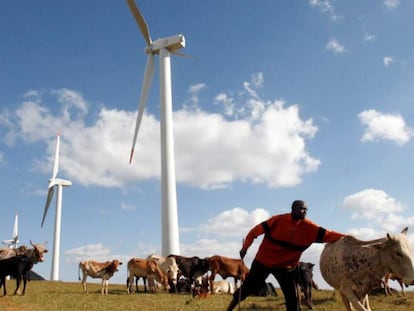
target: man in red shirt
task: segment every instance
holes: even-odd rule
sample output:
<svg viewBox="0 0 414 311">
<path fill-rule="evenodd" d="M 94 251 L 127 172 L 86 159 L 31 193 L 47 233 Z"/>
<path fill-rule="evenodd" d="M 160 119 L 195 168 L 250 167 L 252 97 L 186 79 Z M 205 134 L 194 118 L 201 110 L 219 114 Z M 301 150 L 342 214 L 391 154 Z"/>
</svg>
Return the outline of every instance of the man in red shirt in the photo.
<svg viewBox="0 0 414 311">
<path fill-rule="evenodd" d="M 313 243 L 333 242 L 345 236 L 344 234 L 327 230 L 314 223 L 306 218 L 307 206 L 305 202 L 301 200 L 295 200 L 292 204 L 291 213 L 276 215 L 257 225 L 250 230 L 245 239 L 240 254 L 242 260 L 256 237 L 264 234 L 264 237 L 260 245 L 257 253 L 252 263 L 250 271 L 242 285 L 240 294 L 240 288 L 234 293 L 233 298 L 226 311 L 231 311 L 241 301 L 245 299 L 251 294 L 257 291 L 264 283 L 269 274 L 272 273 L 278 282 L 285 298 L 285 303 L 287 311 L 301 311 L 296 289 L 296 282 L 294 278 L 294 271 L 298 263 L 303 252 Z"/>
</svg>

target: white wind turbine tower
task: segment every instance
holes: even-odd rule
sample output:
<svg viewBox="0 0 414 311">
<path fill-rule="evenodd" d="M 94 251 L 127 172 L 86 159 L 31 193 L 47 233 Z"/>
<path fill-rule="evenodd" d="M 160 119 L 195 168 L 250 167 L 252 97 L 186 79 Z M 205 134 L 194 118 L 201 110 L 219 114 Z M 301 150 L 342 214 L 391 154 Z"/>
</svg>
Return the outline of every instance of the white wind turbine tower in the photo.
<svg viewBox="0 0 414 311">
<path fill-rule="evenodd" d="M 52 175 L 51 179 L 49 180 L 48 193 L 41 224 L 42 228 L 54 193 L 54 188 L 57 187 L 56 208 L 54 238 L 53 256 L 52 261 L 51 280 L 55 281 L 59 280 L 59 267 L 60 245 L 61 221 L 62 195 L 62 191 L 64 186 L 71 186 L 72 182 L 68 180 L 57 178 L 57 175 L 59 167 L 59 160 L 60 138 L 59 133 L 57 137 L 57 142 Z"/>
<path fill-rule="evenodd" d="M 147 23 L 133 0 L 127 0 L 130 9 L 141 31 L 147 45 L 145 51 L 148 55 L 144 76 L 137 118 L 130 157 L 130 164 L 133 156 L 136 141 L 146 102 L 154 73 L 154 55 L 159 55 L 160 103 L 161 157 L 162 213 L 162 255 L 175 254 L 180 254 L 179 241 L 176 186 L 173 131 L 172 108 L 171 66 L 170 61 L 170 54 L 174 54 L 183 55 L 176 51 L 185 47 L 185 37 L 181 34 L 167 37 L 152 41 Z"/>
<path fill-rule="evenodd" d="M 10 248 L 12 248 L 14 249 L 18 247 L 19 240 L 18 239 L 18 216 L 16 213 L 15 218 L 15 220 L 13 228 L 13 236 L 11 240 L 4 240 L 2 243 Z"/>
</svg>

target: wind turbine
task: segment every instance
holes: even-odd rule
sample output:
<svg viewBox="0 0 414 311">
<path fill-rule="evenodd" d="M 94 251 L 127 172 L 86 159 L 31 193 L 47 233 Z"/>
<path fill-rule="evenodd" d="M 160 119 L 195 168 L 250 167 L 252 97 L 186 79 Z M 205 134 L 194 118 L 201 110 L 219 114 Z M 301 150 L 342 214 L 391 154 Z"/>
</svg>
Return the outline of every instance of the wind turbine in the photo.
<svg viewBox="0 0 414 311">
<path fill-rule="evenodd" d="M 135 145 L 146 102 L 154 73 L 154 55 L 159 55 L 160 103 L 161 156 L 161 177 L 162 193 L 161 197 L 162 205 L 162 255 L 175 254 L 180 254 L 179 242 L 176 185 L 174 151 L 173 125 L 172 116 L 172 95 L 170 54 L 174 54 L 183 55 L 177 52 L 177 50 L 185 47 L 185 37 L 181 34 L 167 37 L 152 41 L 147 23 L 136 5 L 134 0 L 127 0 L 130 9 L 138 25 L 147 45 L 145 51 L 148 55 L 141 92 L 140 101 L 129 162 L 131 163 L 133 157 Z"/>
<path fill-rule="evenodd" d="M 17 248 L 19 242 L 18 237 L 18 215 L 16 213 L 15 217 L 15 220 L 13 230 L 13 238 L 10 240 L 4 240 L 2 243 L 10 248 Z"/>
<path fill-rule="evenodd" d="M 57 175 L 59 167 L 59 160 L 60 138 L 60 134 L 57 134 L 57 140 L 56 149 L 52 174 L 52 176 L 49 180 L 48 193 L 41 224 L 42 228 L 54 193 L 54 188 L 57 187 L 56 208 L 55 222 L 54 237 L 54 243 L 51 276 L 51 280 L 56 281 L 59 279 L 59 267 L 60 245 L 61 221 L 62 195 L 62 191 L 64 186 L 71 186 L 72 182 L 68 180 L 57 178 Z"/>
</svg>

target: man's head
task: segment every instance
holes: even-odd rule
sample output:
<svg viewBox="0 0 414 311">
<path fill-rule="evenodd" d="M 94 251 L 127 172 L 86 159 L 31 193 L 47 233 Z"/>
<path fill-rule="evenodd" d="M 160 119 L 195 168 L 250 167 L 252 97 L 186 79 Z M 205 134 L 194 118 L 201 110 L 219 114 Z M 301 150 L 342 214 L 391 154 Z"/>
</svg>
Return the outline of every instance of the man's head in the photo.
<svg viewBox="0 0 414 311">
<path fill-rule="evenodd" d="M 306 217 L 307 211 L 307 206 L 305 202 L 301 200 L 296 200 L 292 203 L 291 212 L 292 218 L 296 220 L 303 219 Z"/>
</svg>

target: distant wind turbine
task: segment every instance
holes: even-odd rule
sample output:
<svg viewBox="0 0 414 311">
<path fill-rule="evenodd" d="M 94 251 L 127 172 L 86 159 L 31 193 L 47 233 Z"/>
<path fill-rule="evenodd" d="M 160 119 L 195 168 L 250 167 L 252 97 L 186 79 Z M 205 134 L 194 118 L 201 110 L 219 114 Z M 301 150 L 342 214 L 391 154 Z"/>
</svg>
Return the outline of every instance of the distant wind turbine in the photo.
<svg viewBox="0 0 414 311">
<path fill-rule="evenodd" d="M 2 243 L 10 248 L 14 248 L 14 249 L 18 247 L 19 240 L 18 239 L 18 214 L 15 215 L 15 220 L 13 228 L 13 236 L 11 240 L 4 240 Z"/>
<path fill-rule="evenodd" d="M 60 138 L 60 134 L 58 134 L 52 176 L 49 180 L 48 193 L 41 224 L 42 228 L 54 193 L 54 188 L 57 187 L 56 208 L 55 222 L 54 239 L 54 243 L 52 263 L 51 280 L 55 281 L 59 280 L 59 267 L 60 245 L 61 221 L 62 195 L 63 186 L 71 186 L 72 182 L 68 180 L 57 178 L 57 175 L 59 167 L 59 160 Z"/>
<path fill-rule="evenodd" d="M 177 54 L 183 56 L 177 50 L 185 47 L 185 37 L 181 34 L 167 37 L 152 41 L 147 23 L 133 0 L 127 0 L 130 9 L 138 25 L 147 45 L 145 51 L 148 55 L 141 92 L 140 101 L 129 162 L 131 163 L 134 153 L 135 145 L 146 102 L 154 73 L 154 55 L 159 55 L 160 103 L 161 153 L 161 173 L 162 195 L 162 255 L 175 254 L 180 254 L 179 243 L 176 185 L 175 170 L 173 129 L 172 112 L 172 95 L 170 54 Z"/>
</svg>

